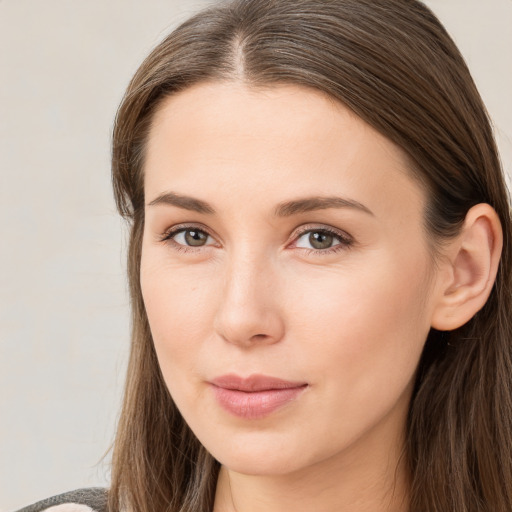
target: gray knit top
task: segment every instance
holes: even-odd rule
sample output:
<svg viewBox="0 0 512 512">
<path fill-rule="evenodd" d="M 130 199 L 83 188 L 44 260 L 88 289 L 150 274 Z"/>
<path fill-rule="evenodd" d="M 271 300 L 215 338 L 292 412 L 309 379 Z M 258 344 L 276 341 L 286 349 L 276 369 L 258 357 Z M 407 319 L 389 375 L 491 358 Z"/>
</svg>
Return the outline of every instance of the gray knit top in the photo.
<svg viewBox="0 0 512 512">
<path fill-rule="evenodd" d="M 23 508 L 16 512 L 107 512 L 107 490 L 103 488 L 88 488 L 86 489 L 81 489 L 54 496 Z"/>
</svg>

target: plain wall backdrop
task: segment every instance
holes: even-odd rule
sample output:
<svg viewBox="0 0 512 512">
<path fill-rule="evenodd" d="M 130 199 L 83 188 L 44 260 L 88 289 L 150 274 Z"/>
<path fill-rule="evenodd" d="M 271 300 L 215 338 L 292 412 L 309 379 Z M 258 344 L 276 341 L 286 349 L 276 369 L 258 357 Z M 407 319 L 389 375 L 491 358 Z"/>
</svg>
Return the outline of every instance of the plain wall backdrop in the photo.
<svg viewBox="0 0 512 512">
<path fill-rule="evenodd" d="M 126 232 L 116 213 L 110 186 L 109 145 L 113 117 L 128 80 L 149 50 L 178 23 L 209 2 L 199 0 L 0 0 L 0 512 L 6 512 L 54 494 L 82 486 L 108 485 L 109 459 L 99 461 L 112 442 L 122 389 L 129 337 L 129 310 L 125 273 Z M 428 2 L 461 48 L 492 117 L 505 169 L 512 173 L 512 0 L 432 0 Z"/>
</svg>

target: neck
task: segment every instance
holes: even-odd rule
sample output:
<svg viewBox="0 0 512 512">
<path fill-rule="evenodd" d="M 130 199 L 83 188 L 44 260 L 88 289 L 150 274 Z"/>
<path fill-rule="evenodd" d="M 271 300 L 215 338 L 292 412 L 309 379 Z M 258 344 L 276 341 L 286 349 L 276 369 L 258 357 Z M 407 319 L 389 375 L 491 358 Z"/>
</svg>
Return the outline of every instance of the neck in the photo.
<svg viewBox="0 0 512 512">
<path fill-rule="evenodd" d="M 291 510 L 295 512 L 400 512 L 407 512 L 408 480 L 408 472 L 404 458 L 400 456 L 403 448 L 403 436 L 390 443 L 382 443 L 382 437 L 369 432 L 343 453 L 286 475 L 249 475 L 238 473 L 223 466 L 220 472 L 217 489 L 214 512 L 287 512 Z"/>
</svg>

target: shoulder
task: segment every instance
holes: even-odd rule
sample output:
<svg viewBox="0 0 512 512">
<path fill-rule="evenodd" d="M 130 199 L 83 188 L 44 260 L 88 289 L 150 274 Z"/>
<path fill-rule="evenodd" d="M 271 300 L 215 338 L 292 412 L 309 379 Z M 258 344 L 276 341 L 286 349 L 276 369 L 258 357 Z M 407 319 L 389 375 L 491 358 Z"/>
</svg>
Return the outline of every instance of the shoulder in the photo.
<svg viewBox="0 0 512 512">
<path fill-rule="evenodd" d="M 68 492 L 43 500 L 18 510 L 17 512 L 107 512 L 107 490 L 103 488 L 88 488 Z"/>
</svg>

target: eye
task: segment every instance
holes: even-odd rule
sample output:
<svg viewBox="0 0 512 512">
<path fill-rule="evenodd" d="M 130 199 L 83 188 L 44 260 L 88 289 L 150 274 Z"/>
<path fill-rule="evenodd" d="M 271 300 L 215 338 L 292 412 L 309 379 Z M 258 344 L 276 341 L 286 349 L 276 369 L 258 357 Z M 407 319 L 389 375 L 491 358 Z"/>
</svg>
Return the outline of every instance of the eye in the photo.
<svg viewBox="0 0 512 512">
<path fill-rule="evenodd" d="M 352 241 L 348 237 L 329 229 L 322 228 L 324 229 L 316 228 L 318 229 L 309 229 L 301 233 L 294 245 L 295 247 L 319 251 L 323 251 L 327 252 L 330 249 L 347 247 L 351 245 Z"/>
<path fill-rule="evenodd" d="M 163 238 L 162 241 L 168 242 L 172 242 L 180 246 L 194 248 L 196 248 L 211 245 L 214 243 L 213 239 L 206 231 L 192 227 L 186 228 L 176 228 L 167 233 Z"/>
</svg>

